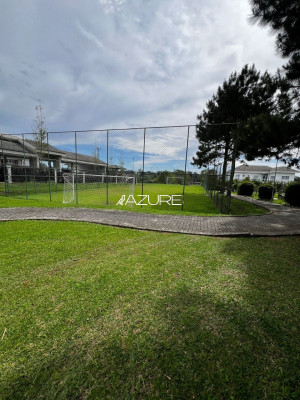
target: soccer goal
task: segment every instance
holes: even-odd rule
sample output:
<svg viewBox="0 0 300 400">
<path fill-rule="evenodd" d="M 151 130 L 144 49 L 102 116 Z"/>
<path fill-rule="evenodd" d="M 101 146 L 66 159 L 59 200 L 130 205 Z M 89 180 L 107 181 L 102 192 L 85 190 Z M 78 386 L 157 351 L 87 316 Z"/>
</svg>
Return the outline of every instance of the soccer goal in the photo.
<svg viewBox="0 0 300 400">
<path fill-rule="evenodd" d="M 81 202 L 93 202 L 93 200 L 99 203 L 105 203 L 106 195 L 107 190 L 113 194 L 118 195 L 119 193 L 131 195 L 134 195 L 135 177 L 125 176 L 97 175 L 93 174 L 81 173 L 77 174 L 73 173 L 64 173 L 63 176 L 64 181 L 63 202 L 65 204 L 74 202 L 76 198 L 76 192 Z"/>
<path fill-rule="evenodd" d="M 184 183 L 184 177 L 180 176 L 167 176 L 166 180 L 166 184 L 170 184 L 183 185 Z"/>
</svg>

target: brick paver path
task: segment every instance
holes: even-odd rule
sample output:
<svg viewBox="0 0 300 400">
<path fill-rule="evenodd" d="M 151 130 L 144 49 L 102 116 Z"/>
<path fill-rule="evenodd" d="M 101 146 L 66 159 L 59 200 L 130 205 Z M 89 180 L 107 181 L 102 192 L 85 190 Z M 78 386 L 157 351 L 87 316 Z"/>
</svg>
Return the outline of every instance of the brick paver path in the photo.
<svg viewBox="0 0 300 400">
<path fill-rule="evenodd" d="M 166 215 L 113 210 L 81 208 L 0 208 L 0 221 L 21 220 L 62 220 L 88 222 L 96 223 L 107 225 L 165 232 L 173 232 L 202 235 L 217 236 L 257 236 L 300 235 L 300 209 L 293 208 L 272 204 L 274 205 L 255 200 L 249 200 L 254 203 L 264 206 L 269 209 L 270 213 L 266 215 L 241 217 L 236 216 L 228 217 L 210 217 L 175 215 Z"/>
</svg>

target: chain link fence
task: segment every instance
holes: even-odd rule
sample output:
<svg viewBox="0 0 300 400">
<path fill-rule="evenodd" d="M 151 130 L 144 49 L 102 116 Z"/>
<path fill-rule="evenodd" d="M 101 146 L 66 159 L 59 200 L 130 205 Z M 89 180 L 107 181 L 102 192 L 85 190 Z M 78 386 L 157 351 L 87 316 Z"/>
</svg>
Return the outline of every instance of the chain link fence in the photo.
<svg viewBox="0 0 300 400">
<path fill-rule="evenodd" d="M 234 171 L 234 164 L 231 159 L 226 165 L 226 173 L 224 173 L 224 159 L 218 159 L 204 168 L 194 165 L 193 160 L 198 150 L 199 143 L 196 137 L 196 125 L 182 126 L 152 127 L 142 128 L 49 132 L 43 137 L 36 133 L 27 133 L 12 135 L 0 134 L 0 196 L 15 197 L 42 201 L 63 203 L 67 206 L 115 206 L 130 209 L 137 207 L 143 211 L 155 207 L 167 212 L 172 204 L 173 211 L 202 212 L 210 198 L 221 213 L 230 214 L 231 195 L 238 192 L 238 187 L 242 181 L 248 178 L 255 184 L 253 196 L 258 197 L 259 186 L 265 182 L 274 183 L 273 198 L 283 199 L 284 179 L 291 181 L 292 177 L 281 167 L 262 161 L 265 166 L 262 171 L 256 170 L 256 174 L 246 168 L 242 169 L 239 164 Z M 169 204 L 174 198 L 176 203 Z"/>
</svg>

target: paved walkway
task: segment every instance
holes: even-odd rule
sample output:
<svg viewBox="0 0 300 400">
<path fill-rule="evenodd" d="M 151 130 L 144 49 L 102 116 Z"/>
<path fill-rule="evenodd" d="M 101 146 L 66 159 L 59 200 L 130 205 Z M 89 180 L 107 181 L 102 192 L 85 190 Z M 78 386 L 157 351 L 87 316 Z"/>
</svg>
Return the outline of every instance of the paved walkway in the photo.
<svg viewBox="0 0 300 400">
<path fill-rule="evenodd" d="M 81 208 L 0 208 L 0 221 L 23 220 L 62 220 L 88 222 L 114 226 L 156 231 L 165 232 L 172 232 L 201 235 L 216 236 L 275 236 L 300 235 L 300 209 L 290 208 L 280 205 L 270 204 L 257 200 L 250 200 L 251 202 L 265 207 L 269 209 L 269 213 L 265 215 L 240 217 L 236 216 L 228 217 L 208 217 L 177 215 L 166 215 L 113 210 Z"/>
</svg>

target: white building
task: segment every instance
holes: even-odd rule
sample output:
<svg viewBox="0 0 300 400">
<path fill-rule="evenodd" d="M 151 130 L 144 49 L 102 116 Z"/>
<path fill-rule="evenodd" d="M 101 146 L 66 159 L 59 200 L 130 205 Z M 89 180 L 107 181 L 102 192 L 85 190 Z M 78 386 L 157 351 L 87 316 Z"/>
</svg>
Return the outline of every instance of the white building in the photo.
<svg viewBox="0 0 300 400">
<path fill-rule="evenodd" d="M 299 171 L 283 166 L 276 168 L 278 169 L 267 166 L 261 165 L 241 165 L 235 168 L 234 179 L 240 181 L 248 177 L 251 180 L 255 179 L 264 182 L 275 182 L 273 181 L 285 183 L 293 182 L 295 178 L 295 174 Z"/>
</svg>

